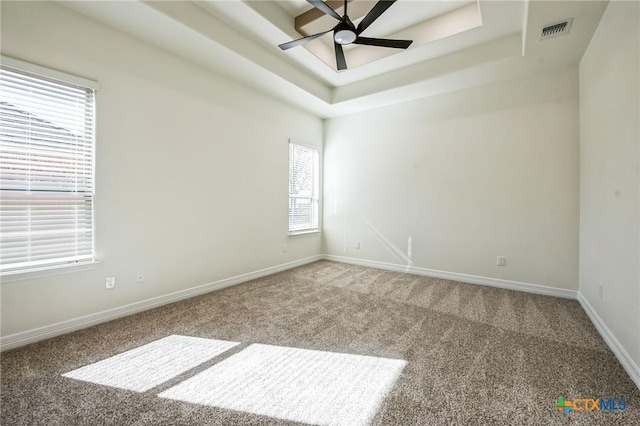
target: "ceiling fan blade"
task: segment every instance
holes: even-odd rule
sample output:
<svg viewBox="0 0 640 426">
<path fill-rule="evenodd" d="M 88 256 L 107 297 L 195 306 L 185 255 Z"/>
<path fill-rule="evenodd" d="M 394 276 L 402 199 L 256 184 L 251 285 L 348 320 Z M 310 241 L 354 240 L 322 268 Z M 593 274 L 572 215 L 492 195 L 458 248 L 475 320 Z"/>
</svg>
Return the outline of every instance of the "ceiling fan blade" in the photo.
<svg viewBox="0 0 640 426">
<path fill-rule="evenodd" d="M 358 35 L 362 32 L 384 13 L 396 0 L 380 0 L 369 12 L 365 17 L 359 24 L 356 31 Z"/>
<path fill-rule="evenodd" d="M 340 21 L 342 21 L 342 17 L 329 6 L 321 0 L 307 0 L 307 2 L 311 4 L 318 9 L 324 13 Z"/>
<path fill-rule="evenodd" d="M 337 69 L 339 70 L 343 70 L 347 69 L 347 66 L 345 56 L 343 50 L 342 45 L 338 44 L 339 43 L 334 42 L 335 47 L 336 59 Z"/>
<path fill-rule="evenodd" d="M 353 44 L 376 46 L 393 48 L 406 49 L 412 44 L 413 40 L 403 40 L 387 39 L 373 38 L 361 37 L 357 37 Z"/>
<path fill-rule="evenodd" d="M 331 29 L 324 32 L 308 36 L 298 39 L 285 43 L 279 45 L 279 46 L 282 50 L 286 50 L 303 44 L 307 42 L 317 38 L 333 30 Z"/>
</svg>

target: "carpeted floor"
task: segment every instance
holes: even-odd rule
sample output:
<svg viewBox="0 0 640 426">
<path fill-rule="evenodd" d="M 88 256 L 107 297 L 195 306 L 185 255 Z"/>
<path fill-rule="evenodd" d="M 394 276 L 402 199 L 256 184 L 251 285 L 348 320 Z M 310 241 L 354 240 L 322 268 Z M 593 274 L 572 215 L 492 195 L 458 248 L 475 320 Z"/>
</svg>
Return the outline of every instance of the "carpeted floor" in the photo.
<svg viewBox="0 0 640 426">
<path fill-rule="evenodd" d="M 640 425 L 640 393 L 576 301 L 322 261 L 3 353 L 1 357 L 1 425 L 169 425 L 298 424 L 295 419 L 306 423 L 394 425 L 520 425 L 565 424 Z M 569 399 L 625 398 L 625 411 L 570 411 L 567 415 L 553 407 L 560 396 Z"/>
</svg>

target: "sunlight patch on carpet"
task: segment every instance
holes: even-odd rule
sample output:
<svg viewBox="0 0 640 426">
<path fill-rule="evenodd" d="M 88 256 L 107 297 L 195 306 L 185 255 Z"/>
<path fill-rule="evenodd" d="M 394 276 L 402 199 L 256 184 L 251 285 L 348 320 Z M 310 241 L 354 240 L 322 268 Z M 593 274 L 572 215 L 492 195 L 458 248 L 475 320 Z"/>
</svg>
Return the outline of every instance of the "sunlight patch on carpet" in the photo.
<svg viewBox="0 0 640 426">
<path fill-rule="evenodd" d="M 402 360 L 283 347 L 260 344 L 253 344 L 202 372 L 159 394 L 160 397 L 193 403 L 318 425 L 366 425 L 372 420 L 384 399 L 400 375 L 407 361 Z"/>
<path fill-rule="evenodd" d="M 223 353 L 240 344 L 235 342 L 176 335 L 171 335 L 126 352 L 63 374 L 65 377 L 138 392 L 144 392 L 169 380 Z"/>
</svg>

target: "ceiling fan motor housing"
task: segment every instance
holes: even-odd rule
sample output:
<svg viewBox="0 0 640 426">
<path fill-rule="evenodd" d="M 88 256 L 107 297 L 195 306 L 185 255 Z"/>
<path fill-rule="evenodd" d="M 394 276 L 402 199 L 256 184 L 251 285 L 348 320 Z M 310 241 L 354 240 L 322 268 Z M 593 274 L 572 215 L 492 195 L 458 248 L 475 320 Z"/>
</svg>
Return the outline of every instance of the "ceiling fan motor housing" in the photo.
<svg viewBox="0 0 640 426">
<path fill-rule="evenodd" d="M 357 36 L 353 24 L 349 25 L 349 22 L 343 21 L 336 26 L 334 30 L 334 41 L 342 45 L 347 45 L 352 43 L 356 40 Z"/>
</svg>

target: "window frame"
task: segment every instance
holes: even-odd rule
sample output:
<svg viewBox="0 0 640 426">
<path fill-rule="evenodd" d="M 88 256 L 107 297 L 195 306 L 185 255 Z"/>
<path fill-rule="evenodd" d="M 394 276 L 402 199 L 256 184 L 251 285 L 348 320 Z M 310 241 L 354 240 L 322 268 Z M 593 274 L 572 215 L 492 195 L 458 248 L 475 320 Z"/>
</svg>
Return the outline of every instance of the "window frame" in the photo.
<svg viewBox="0 0 640 426">
<path fill-rule="evenodd" d="M 96 194 L 96 159 L 97 137 L 97 94 L 99 87 L 97 82 L 56 70 L 5 56 L 0 56 L 0 63 L 4 67 L 28 74 L 36 78 L 40 77 L 44 80 L 56 81 L 61 84 L 90 90 L 93 92 L 92 113 L 91 143 L 90 168 L 91 177 L 90 192 L 91 202 L 90 206 L 91 222 L 91 257 L 76 261 L 62 262 L 63 257 L 54 258 L 50 263 L 32 265 L 14 269 L 0 270 L 0 274 L 3 282 L 9 282 L 60 274 L 91 269 L 100 262 L 96 257 L 96 224 L 95 220 L 96 214 L 95 210 Z M 72 194 L 73 190 L 68 192 Z"/>
<path fill-rule="evenodd" d="M 303 196 L 302 197 L 293 195 L 296 198 L 311 199 L 313 206 L 315 223 L 312 223 L 310 227 L 295 229 L 291 229 L 291 213 L 289 209 L 288 218 L 289 222 L 288 229 L 288 236 L 294 236 L 312 234 L 316 234 L 321 232 L 322 214 L 321 202 L 322 182 L 322 153 L 319 147 L 292 139 L 288 141 L 288 181 L 289 187 L 288 204 L 290 207 L 292 198 L 291 189 L 291 149 L 292 145 L 315 151 L 316 157 L 316 165 L 315 181 L 313 186 L 314 192 L 311 197 Z"/>
</svg>

